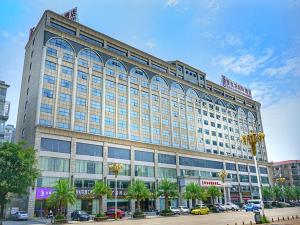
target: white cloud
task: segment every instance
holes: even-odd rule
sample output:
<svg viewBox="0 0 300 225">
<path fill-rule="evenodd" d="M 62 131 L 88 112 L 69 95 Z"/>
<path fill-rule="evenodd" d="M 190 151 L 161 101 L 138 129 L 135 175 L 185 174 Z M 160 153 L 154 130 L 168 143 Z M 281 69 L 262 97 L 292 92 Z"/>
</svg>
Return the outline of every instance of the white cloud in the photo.
<svg viewBox="0 0 300 225">
<path fill-rule="evenodd" d="M 243 54 L 238 56 L 228 55 L 220 55 L 216 57 L 212 60 L 212 64 L 215 65 L 220 65 L 225 71 L 232 72 L 243 75 L 248 75 L 252 73 L 258 69 L 259 68 L 263 67 L 267 61 L 271 58 L 273 54 L 272 50 L 268 49 L 265 53 L 259 56 L 255 56 L 254 54 Z"/>
<path fill-rule="evenodd" d="M 260 81 L 257 81 L 250 84 L 250 88 L 252 93 L 253 100 L 254 99 L 262 104 L 262 108 L 266 108 L 270 106 L 275 104 L 279 100 L 280 96 L 279 95 L 279 91 L 272 85 L 268 83 Z"/>
<path fill-rule="evenodd" d="M 208 10 L 212 12 L 214 12 L 218 10 L 219 10 L 220 6 L 220 1 L 214 0 L 209 0 L 207 6 Z"/>
<path fill-rule="evenodd" d="M 299 159 L 299 142 L 298 144 L 299 136 L 300 122 L 299 118 L 300 112 L 300 93 L 296 94 L 297 95 L 282 98 L 275 104 L 269 107 L 265 108 L 261 110 L 263 125 L 266 136 L 266 144 L 269 160 L 276 161 L 286 160 L 291 159 Z"/>
<path fill-rule="evenodd" d="M 150 39 L 146 41 L 146 46 L 150 49 L 152 49 L 156 47 L 156 43 L 152 40 Z"/>
<path fill-rule="evenodd" d="M 224 39 L 223 42 L 224 45 L 237 46 L 242 44 L 242 41 L 239 35 L 237 34 L 226 34 Z"/>
<path fill-rule="evenodd" d="M 282 78 L 287 75 L 291 74 L 300 75 L 300 57 L 293 57 L 288 59 L 287 59 L 280 65 L 282 66 L 272 67 L 268 68 L 263 71 L 263 75 L 271 76 L 279 78 Z"/>
<path fill-rule="evenodd" d="M 177 0 L 167 0 L 165 4 L 166 5 L 170 7 L 173 7 L 177 5 L 179 1 Z"/>
</svg>

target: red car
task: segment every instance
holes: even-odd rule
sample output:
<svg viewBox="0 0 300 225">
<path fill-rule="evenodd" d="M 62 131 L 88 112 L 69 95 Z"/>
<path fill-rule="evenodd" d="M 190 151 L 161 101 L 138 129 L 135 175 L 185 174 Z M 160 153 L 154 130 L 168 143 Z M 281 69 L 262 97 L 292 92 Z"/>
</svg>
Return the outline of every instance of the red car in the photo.
<svg viewBox="0 0 300 225">
<path fill-rule="evenodd" d="M 115 209 L 108 209 L 106 213 L 106 217 L 107 216 L 110 218 L 114 219 L 115 217 Z M 119 209 L 117 211 L 117 218 L 123 219 L 122 218 L 125 216 L 125 212 Z"/>
</svg>

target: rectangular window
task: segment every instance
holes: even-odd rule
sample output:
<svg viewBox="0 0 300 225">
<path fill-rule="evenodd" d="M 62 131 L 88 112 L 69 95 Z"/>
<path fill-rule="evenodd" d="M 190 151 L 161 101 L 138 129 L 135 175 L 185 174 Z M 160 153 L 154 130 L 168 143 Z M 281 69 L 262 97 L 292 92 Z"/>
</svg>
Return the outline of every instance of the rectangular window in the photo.
<svg viewBox="0 0 300 225">
<path fill-rule="evenodd" d="M 83 112 L 75 112 L 75 118 L 79 120 L 85 120 L 85 113 Z"/>
<path fill-rule="evenodd" d="M 68 62 L 72 62 L 71 63 L 75 60 L 74 59 L 73 55 L 66 53 L 64 53 L 63 56 L 63 60 Z"/>
<path fill-rule="evenodd" d="M 50 26 L 51 26 L 61 31 L 69 34 L 73 35 L 77 34 L 75 33 L 77 32 L 71 29 L 56 23 L 52 21 L 50 21 Z"/>
<path fill-rule="evenodd" d="M 47 104 L 43 104 L 42 102 L 41 107 L 41 112 L 48 113 L 52 113 L 52 106 Z"/>
<path fill-rule="evenodd" d="M 45 74 L 44 75 L 44 82 L 50 84 L 55 84 L 55 77 Z"/>
<path fill-rule="evenodd" d="M 121 164 L 122 166 L 122 168 L 119 174 L 119 175 L 124 176 L 130 176 L 131 174 L 131 165 L 129 164 Z M 111 168 L 110 167 L 111 163 L 109 163 L 109 175 L 114 175 L 114 174 Z"/>
<path fill-rule="evenodd" d="M 71 95 L 70 94 L 60 93 L 60 101 L 65 102 L 71 102 Z"/>
<path fill-rule="evenodd" d="M 136 165 L 135 166 L 135 176 L 144 177 L 154 177 L 154 167 L 150 166 Z"/>
<path fill-rule="evenodd" d="M 226 170 L 231 170 L 236 171 L 236 164 L 232 163 L 226 163 Z"/>
<path fill-rule="evenodd" d="M 102 162 L 89 161 L 85 160 L 76 160 L 75 163 L 75 172 L 78 173 L 96 174 L 101 174 L 102 172 Z"/>
<path fill-rule="evenodd" d="M 87 93 L 87 86 L 82 84 L 77 84 L 77 91 L 84 93 Z"/>
<path fill-rule="evenodd" d="M 217 161 L 201 159 L 186 157 L 179 156 L 179 164 L 184 166 L 201 167 L 206 168 L 219 169 L 223 169 L 223 163 L 219 161 Z"/>
<path fill-rule="evenodd" d="M 238 167 L 239 171 L 244 172 L 248 172 L 248 166 L 246 165 L 238 164 Z"/>
<path fill-rule="evenodd" d="M 161 154 L 159 152 L 158 157 L 158 163 L 170 164 L 175 165 L 176 165 L 176 157 L 175 155 Z"/>
<path fill-rule="evenodd" d="M 57 125 L 58 128 L 65 129 L 69 129 L 70 128 L 70 124 L 68 123 L 58 122 Z"/>
<path fill-rule="evenodd" d="M 72 87 L 72 82 L 67 80 L 63 80 L 65 79 L 61 80 L 61 87 L 68 88 L 66 89 L 71 89 Z"/>
<path fill-rule="evenodd" d="M 53 98 L 54 97 L 53 92 L 52 90 L 47 89 L 43 88 L 43 97 L 49 98 Z"/>
<path fill-rule="evenodd" d="M 92 94 L 93 96 L 97 96 L 100 97 L 101 95 L 101 90 L 96 88 L 92 88 Z"/>
<path fill-rule="evenodd" d="M 138 161 L 153 162 L 154 162 L 154 153 L 152 152 L 148 152 L 135 150 L 135 160 Z"/>
<path fill-rule="evenodd" d="M 167 168 L 159 167 L 158 170 L 158 177 L 163 178 L 177 178 L 177 176 L 176 169 L 174 168 Z"/>
<path fill-rule="evenodd" d="M 50 47 L 47 47 L 47 53 L 45 53 L 49 56 L 57 57 L 57 50 Z"/>
<path fill-rule="evenodd" d="M 83 66 L 81 67 L 86 67 L 87 69 L 88 65 L 88 61 L 87 61 L 83 59 L 79 58 L 78 61 L 78 65 Z"/>
<path fill-rule="evenodd" d="M 87 80 L 88 78 L 88 74 L 78 70 L 78 78 L 82 79 L 83 80 Z"/>
<path fill-rule="evenodd" d="M 58 108 L 58 114 L 61 116 L 69 116 L 69 109 L 63 108 Z"/>
<path fill-rule="evenodd" d="M 85 106 L 86 106 L 86 99 L 78 97 L 76 99 L 76 105 Z"/>
<path fill-rule="evenodd" d="M 41 141 L 41 151 L 59 152 L 62 153 L 70 153 L 71 145 L 70 141 L 56 140 L 58 139 L 43 138 L 42 136 Z"/>
<path fill-rule="evenodd" d="M 56 66 L 57 64 L 50 61 L 47 61 L 46 59 L 45 64 L 45 68 L 51 70 L 56 70 Z"/>
<path fill-rule="evenodd" d="M 130 155 L 130 151 L 129 149 L 125 149 L 113 147 L 108 147 L 108 157 L 111 158 L 122 159 L 129 160 L 131 159 Z"/>
<path fill-rule="evenodd" d="M 49 157 L 41 156 L 39 159 L 39 168 L 41 171 L 45 171 L 62 172 L 69 172 L 69 159 L 65 159 L 53 157 Z"/>
<path fill-rule="evenodd" d="M 77 142 L 76 145 L 76 154 L 81 155 L 86 155 L 102 157 L 103 153 L 103 146 L 99 145 L 95 145 L 91 144 L 81 143 Z"/>
<path fill-rule="evenodd" d="M 100 117 L 97 115 L 91 115 L 90 118 L 91 122 L 99 123 L 100 121 Z"/>
<path fill-rule="evenodd" d="M 102 79 L 101 77 L 93 76 L 92 77 L 92 83 L 97 83 L 95 84 L 99 83 L 97 84 L 101 83 Z"/>
<path fill-rule="evenodd" d="M 73 69 L 65 66 L 61 66 L 61 72 L 66 75 L 72 76 L 73 72 Z"/>
<path fill-rule="evenodd" d="M 96 109 L 100 109 L 101 107 L 101 106 L 100 102 L 92 101 L 91 102 L 91 108 Z"/>
</svg>

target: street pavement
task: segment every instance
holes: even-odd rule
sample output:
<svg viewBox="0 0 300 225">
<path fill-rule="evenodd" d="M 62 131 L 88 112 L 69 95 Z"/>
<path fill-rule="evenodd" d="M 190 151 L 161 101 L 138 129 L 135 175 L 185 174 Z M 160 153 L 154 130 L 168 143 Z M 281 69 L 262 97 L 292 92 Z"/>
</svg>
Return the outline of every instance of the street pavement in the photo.
<svg viewBox="0 0 300 225">
<path fill-rule="evenodd" d="M 208 215 L 185 215 L 169 217 L 156 217 L 144 219 L 138 219 L 136 220 L 124 218 L 121 220 L 116 221 L 112 220 L 108 220 L 107 222 L 91 222 L 93 221 L 85 222 L 79 222 L 75 221 L 69 222 L 73 224 L 88 225 L 96 224 L 123 225 L 193 225 L 197 224 L 206 225 L 235 225 L 236 222 L 238 225 L 242 225 L 243 221 L 246 224 L 250 224 L 250 220 L 255 225 L 254 216 L 252 212 L 239 211 L 239 212 L 212 213 Z M 291 208 L 284 208 L 266 209 L 265 213 L 269 219 L 274 218 L 274 222 L 279 217 L 281 220 L 284 215 L 285 218 L 294 216 L 294 218 L 297 214 L 300 219 L 300 207 L 295 207 Z M 35 219 L 34 221 L 24 221 L 20 222 L 14 221 L 8 221 L 4 222 L 4 225 L 14 225 L 45 224 L 48 222 L 44 220 Z M 297 224 L 298 219 L 297 222 L 292 224 Z"/>
</svg>

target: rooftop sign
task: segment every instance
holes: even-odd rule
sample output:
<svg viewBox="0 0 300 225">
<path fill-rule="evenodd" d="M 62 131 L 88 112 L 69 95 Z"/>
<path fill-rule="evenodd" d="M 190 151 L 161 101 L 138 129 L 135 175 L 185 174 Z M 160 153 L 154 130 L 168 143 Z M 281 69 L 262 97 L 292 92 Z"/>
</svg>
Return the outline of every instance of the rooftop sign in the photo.
<svg viewBox="0 0 300 225">
<path fill-rule="evenodd" d="M 235 92 L 251 99 L 252 99 L 251 89 L 245 87 L 234 81 L 233 81 L 225 76 L 223 74 L 222 76 L 221 85 L 226 88 L 231 90 Z"/>
<path fill-rule="evenodd" d="M 62 14 L 63 16 L 71 20 L 78 22 L 78 18 L 77 7 L 74 8 Z"/>
</svg>

